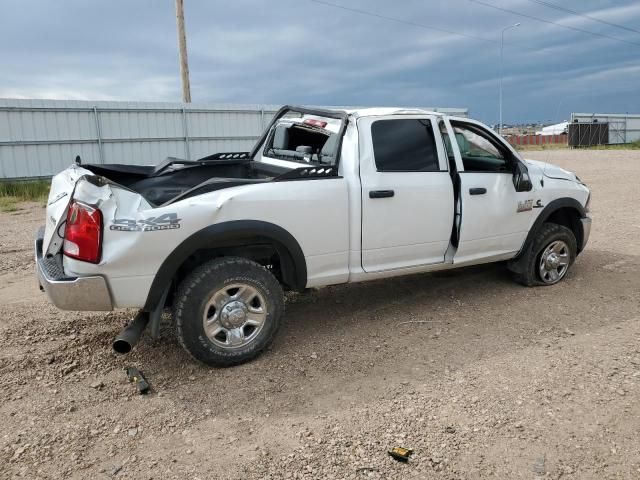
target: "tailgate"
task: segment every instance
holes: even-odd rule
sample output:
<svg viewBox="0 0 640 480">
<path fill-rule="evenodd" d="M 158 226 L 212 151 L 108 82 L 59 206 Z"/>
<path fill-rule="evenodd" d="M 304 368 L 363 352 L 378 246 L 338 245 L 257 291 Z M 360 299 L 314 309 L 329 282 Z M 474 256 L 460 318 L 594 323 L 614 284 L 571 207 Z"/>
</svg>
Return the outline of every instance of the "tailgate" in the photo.
<svg viewBox="0 0 640 480">
<path fill-rule="evenodd" d="M 90 171 L 72 164 L 72 166 L 53 177 L 46 208 L 46 220 L 42 251 L 44 256 L 56 254 L 60 250 L 63 240 L 64 232 L 61 228 L 66 220 L 67 210 L 75 189 L 76 184 L 79 179 L 86 175 L 94 175 Z"/>
</svg>

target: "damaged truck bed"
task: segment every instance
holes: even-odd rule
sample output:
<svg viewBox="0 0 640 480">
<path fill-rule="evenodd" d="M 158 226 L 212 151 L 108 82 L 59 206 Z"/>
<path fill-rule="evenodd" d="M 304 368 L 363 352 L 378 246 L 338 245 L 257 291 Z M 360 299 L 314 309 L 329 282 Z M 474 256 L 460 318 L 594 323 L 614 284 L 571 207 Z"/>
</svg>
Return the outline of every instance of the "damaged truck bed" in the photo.
<svg viewBox="0 0 640 480">
<path fill-rule="evenodd" d="M 196 161 L 190 161 L 170 157 L 157 166 L 145 166 L 118 164 L 88 165 L 83 167 L 95 174 L 140 194 L 152 205 L 157 206 L 188 197 L 240 185 L 245 185 L 269 181 L 287 171 L 287 169 L 275 166 L 262 164 L 252 161 L 248 152 L 234 153 L 219 153 L 208 156 Z"/>
</svg>

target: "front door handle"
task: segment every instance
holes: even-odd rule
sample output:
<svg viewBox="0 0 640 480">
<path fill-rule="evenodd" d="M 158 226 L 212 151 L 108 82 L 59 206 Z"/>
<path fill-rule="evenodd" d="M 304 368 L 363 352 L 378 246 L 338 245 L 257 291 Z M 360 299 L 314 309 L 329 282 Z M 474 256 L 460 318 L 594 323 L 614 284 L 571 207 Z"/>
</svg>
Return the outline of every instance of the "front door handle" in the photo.
<svg viewBox="0 0 640 480">
<path fill-rule="evenodd" d="M 394 196 L 394 190 L 374 190 L 369 192 L 369 198 L 373 199 L 380 198 L 389 198 Z"/>
<path fill-rule="evenodd" d="M 481 195 L 486 194 L 487 191 L 486 188 L 481 187 L 478 187 L 474 188 L 470 188 L 469 190 L 469 194 L 472 195 Z"/>
</svg>

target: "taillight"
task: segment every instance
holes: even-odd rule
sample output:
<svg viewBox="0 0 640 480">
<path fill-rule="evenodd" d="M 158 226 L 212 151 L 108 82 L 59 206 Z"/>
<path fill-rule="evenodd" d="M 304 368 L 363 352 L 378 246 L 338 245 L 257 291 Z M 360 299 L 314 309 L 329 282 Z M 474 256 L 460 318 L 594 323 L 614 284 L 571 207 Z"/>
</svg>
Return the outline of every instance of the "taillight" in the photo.
<svg viewBox="0 0 640 480">
<path fill-rule="evenodd" d="M 96 263 L 100 261 L 101 252 L 102 220 L 102 214 L 100 210 L 85 204 L 73 201 L 68 210 L 64 237 L 63 252 L 66 256 L 87 262 Z"/>
<path fill-rule="evenodd" d="M 303 123 L 307 125 L 316 127 L 320 128 L 324 128 L 327 126 L 327 122 L 315 119 L 305 119 Z"/>
</svg>

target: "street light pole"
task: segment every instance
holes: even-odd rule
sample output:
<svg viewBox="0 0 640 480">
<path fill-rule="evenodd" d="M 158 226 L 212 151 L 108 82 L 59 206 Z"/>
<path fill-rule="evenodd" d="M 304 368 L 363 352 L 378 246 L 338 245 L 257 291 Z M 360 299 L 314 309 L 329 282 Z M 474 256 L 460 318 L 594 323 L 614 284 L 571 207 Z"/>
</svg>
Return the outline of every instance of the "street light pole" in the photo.
<svg viewBox="0 0 640 480">
<path fill-rule="evenodd" d="M 508 29 L 519 27 L 522 23 L 517 23 L 502 29 L 501 34 L 500 64 L 500 72 L 499 95 L 499 134 L 502 135 L 503 123 L 503 95 L 502 91 L 503 87 L 503 60 L 504 38 L 504 34 Z"/>
</svg>

